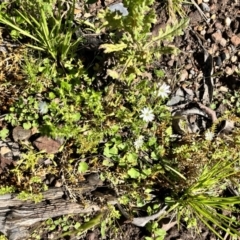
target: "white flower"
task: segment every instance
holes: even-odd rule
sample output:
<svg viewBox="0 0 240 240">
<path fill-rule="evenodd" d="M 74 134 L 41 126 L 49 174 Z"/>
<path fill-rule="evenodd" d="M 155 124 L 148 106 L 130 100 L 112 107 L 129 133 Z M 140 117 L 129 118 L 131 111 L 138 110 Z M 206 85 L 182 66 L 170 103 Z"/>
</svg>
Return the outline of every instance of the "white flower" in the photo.
<svg viewBox="0 0 240 240">
<path fill-rule="evenodd" d="M 170 89 L 170 85 L 169 87 L 166 83 L 163 83 L 159 88 L 157 92 L 157 96 L 160 97 L 164 98 L 168 97 L 168 94 L 171 93 Z"/>
<path fill-rule="evenodd" d="M 142 146 L 144 142 L 144 136 L 139 136 L 134 143 L 134 145 L 137 150 L 142 147 Z"/>
<path fill-rule="evenodd" d="M 153 113 L 153 110 L 146 107 L 147 108 L 143 108 L 141 111 L 142 115 L 141 113 L 140 118 L 141 118 L 145 121 L 147 122 L 151 122 L 154 118 L 155 117 Z"/>
<path fill-rule="evenodd" d="M 119 11 L 123 16 L 127 16 L 129 13 L 127 9 L 127 7 L 126 9 L 122 3 L 117 3 L 115 4 L 114 4 L 110 6 L 109 7 L 110 11 L 113 12 Z"/>
<path fill-rule="evenodd" d="M 48 111 L 48 104 L 46 102 L 42 101 L 40 103 L 39 101 L 38 107 L 40 114 L 46 114 Z"/>
<path fill-rule="evenodd" d="M 212 141 L 214 137 L 214 133 L 208 130 L 205 132 L 205 139 L 208 141 Z"/>
</svg>

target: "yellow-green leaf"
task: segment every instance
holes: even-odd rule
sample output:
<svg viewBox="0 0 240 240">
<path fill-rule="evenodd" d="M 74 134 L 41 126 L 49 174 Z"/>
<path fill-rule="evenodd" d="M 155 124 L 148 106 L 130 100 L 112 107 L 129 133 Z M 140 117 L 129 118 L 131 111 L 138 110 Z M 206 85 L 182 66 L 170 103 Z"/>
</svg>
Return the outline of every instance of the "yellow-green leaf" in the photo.
<svg viewBox="0 0 240 240">
<path fill-rule="evenodd" d="M 108 69 L 107 72 L 108 75 L 114 79 L 118 79 L 119 78 L 119 74 L 114 70 L 112 70 Z"/>
<path fill-rule="evenodd" d="M 118 43 L 120 44 L 104 44 L 100 45 L 99 49 L 100 48 L 101 49 L 105 49 L 104 52 L 105 53 L 109 53 L 123 50 L 123 49 L 127 48 L 127 44 L 123 43 Z"/>
</svg>

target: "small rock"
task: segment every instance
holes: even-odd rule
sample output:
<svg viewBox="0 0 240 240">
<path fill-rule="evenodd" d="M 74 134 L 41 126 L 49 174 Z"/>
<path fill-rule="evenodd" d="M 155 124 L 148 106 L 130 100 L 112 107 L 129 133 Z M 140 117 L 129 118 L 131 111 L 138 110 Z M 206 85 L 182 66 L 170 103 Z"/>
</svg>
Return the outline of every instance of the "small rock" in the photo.
<svg viewBox="0 0 240 240">
<path fill-rule="evenodd" d="M 211 20 L 210 17 L 210 13 L 208 12 L 206 12 L 205 15 L 207 18 L 206 22 L 207 21 L 209 24 Z"/>
<path fill-rule="evenodd" d="M 206 32 L 206 30 L 203 30 L 199 33 L 203 36 L 205 36 Z"/>
<path fill-rule="evenodd" d="M 42 137 L 40 137 L 36 139 L 33 143 L 37 148 L 40 151 L 45 150 L 43 151 L 47 151 L 45 152 L 51 154 L 57 153 L 61 145 L 59 142 L 52 139 L 48 137 L 44 136 Z"/>
<path fill-rule="evenodd" d="M 219 43 L 221 43 L 219 44 L 223 47 L 225 47 L 227 43 L 227 40 L 224 38 L 222 38 Z"/>
<path fill-rule="evenodd" d="M 55 188 L 56 186 L 58 188 L 63 186 L 63 184 L 61 180 L 57 180 L 55 184 Z"/>
<path fill-rule="evenodd" d="M 203 29 L 204 31 L 204 27 L 201 25 L 200 24 L 197 28 L 197 29 L 200 33 Z"/>
<path fill-rule="evenodd" d="M 218 31 L 214 33 L 211 35 L 213 41 L 217 43 L 219 43 L 222 38 L 222 35 L 220 31 Z"/>
<path fill-rule="evenodd" d="M 233 72 L 232 68 L 228 67 L 227 66 L 225 70 L 227 75 L 232 75 L 233 73 Z"/>
<path fill-rule="evenodd" d="M 10 148 L 8 147 L 4 147 L 6 146 L 2 147 L 1 148 L 0 153 L 3 158 L 11 161 L 15 159 L 13 159 L 13 154 Z"/>
<path fill-rule="evenodd" d="M 211 34 L 216 30 L 214 28 L 210 27 L 209 27 L 207 31 L 206 30 L 207 34 Z"/>
<path fill-rule="evenodd" d="M 229 39 L 233 36 L 233 33 L 231 29 L 229 28 L 227 29 L 226 29 L 225 33 Z"/>
<path fill-rule="evenodd" d="M 216 14 L 212 14 L 211 17 L 212 20 L 215 20 L 216 18 Z"/>
<path fill-rule="evenodd" d="M 238 57 L 237 59 L 237 56 L 232 56 L 231 59 L 232 64 L 233 63 L 237 61 Z"/>
<path fill-rule="evenodd" d="M 173 60 L 168 61 L 167 65 L 168 63 L 168 66 L 172 67 L 174 64 L 175 60 L 171 59 Z"/>
<path fill-rule="evenodd" d="M 228 50 L 226 50 L 224 51 L 225 55 L 225 59 L 229 60 L 230 58 L 230 54 Z"/>
<path fill-rule="evenodd" d="M 188 77 L 188 73 L 186 69 L 185 69 L 183 70 L 182 70 L 180 74 L 179 81 L 183 81 L 187 79 Z"/>
<path fill-rule="evenodd" d="M 231 37 L 231 42 L 235 47 L 236 45 L 236 47 L 240 45 L 240 37 L 236 35 L 235 35 Z"/>
<path fill-rule="evenodd" d="M 215 24 L 215 28 L 218 30 L 222 30 L 224 28 L 222 24 L 220 22 L 216 22 Z"/>
<path fill-rule="evenodd" d="M 190 72 L 193 76 L 195 73 L 196 72 L 192 69 L 191 68 Z"/>
<path fill-rule="evenodd" d="M 101 179 L 100 178 L 99 174 L 97 173 L 93 173 L 89 174 L 86 178 L 87 182 L 91 185 L 93 186 L 96 185 L 103 185 L 103 183 Z"/>
<path fill-rule="evenodd" d="M 225 23 L 226 27 L 229 27 L 231 23 L 231 19 L 228 17 L 225 18 Z"/>
<path fill-rule="evenodd" d="M 209 5 L 203 2 L 200 6 L 201 6 L 202 10 L 205 12 L 210 12 L 210 8 Z"/>
<path fill-rule="evenodd" d="M 16 142 L 20 140 L 21 141 L 29 139 L 31 135 L 32 135 L 31 130 L 26 130 L 22 127 L 20 126 L 18 126 L 14 128 L 12 134 L 14 141 Z"/>
<path fill-rule="evenodd" d="M 228 92 L 228 88 L 224 86 L 221 86 L 219 89 L 219 91 L 224 92 Z"/>
<path fill-rule="evenodd" d="M 191 63 L 190 63 L 186 65 L 185 68 L 187 70 L 191 69 L 193 67 Z"/>
</svg>

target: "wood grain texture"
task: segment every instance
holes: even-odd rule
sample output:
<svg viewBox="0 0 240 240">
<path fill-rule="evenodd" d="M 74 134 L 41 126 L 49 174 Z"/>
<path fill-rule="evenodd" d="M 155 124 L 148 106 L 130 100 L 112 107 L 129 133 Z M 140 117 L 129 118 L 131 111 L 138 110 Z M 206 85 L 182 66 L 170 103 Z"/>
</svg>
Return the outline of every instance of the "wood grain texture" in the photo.
<svg viewBox="0 0 240 240">
<path fill-rule="evenodd" d="M 22 201 L 17 198 L 16 194 L 8 194 L 0 196 L 0 231 L 7 236 L 9 240 L 16 240 L 27 239 L 29 236 L 29 228 L 34 224 L 41 221 L 66 214 L 90 213 L 91 212 L 100 210 L 100 207 L 94 204 L 90 206 L 84 207 L 77 203 L 73 202 L 64 199 L 64 192 L 62 188 L 53 188 L 43 193 L 43 200 L 39 203 L 35 203 L 31 201 Z"/>
</svg>

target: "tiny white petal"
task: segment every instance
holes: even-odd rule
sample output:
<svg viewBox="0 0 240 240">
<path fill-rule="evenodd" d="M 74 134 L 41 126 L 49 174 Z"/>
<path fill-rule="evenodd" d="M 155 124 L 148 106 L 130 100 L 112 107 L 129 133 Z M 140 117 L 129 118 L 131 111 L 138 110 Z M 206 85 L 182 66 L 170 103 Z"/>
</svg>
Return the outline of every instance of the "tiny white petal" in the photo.
<svg viewBox="0 0 240 240">
<path fill-rule="evenodd" d="M 115 3 L 117 4 L 112 4 L 114 5 L 109 6 L 110 11 L 112 12 L 119 11 L 123 16 L 127 16 L 129 13 L 126 7 L 124 7 L 123 3 Z"/>
<path fill-rule="evenodd" d="M 46 114 L 48 111 L 48 104 L 46 102 L 42 101 L 40 103 L 39 101 L 38 107 L 40 114 Z"/>
<path fill-rule="evenodd" d="M 159 88 L 157 92 L 157 96 L 160 97 L 164 98 L 169 97 L 167 96 L 171 93 L 170 89 L 170 86 L 169 86 L 165 83 L 163 83 Z"/>
<path fill-rule="evenodd" d="M 144 121 L 149 122 L 153 121 L 154 117 L 155 117 L 153 113 L 153 110 L 146 107 L 147 108 L 143 108 L 141 111 L 142 115 L 141 113 L 140 118 L 142 118 Z"/>
<path fill-rule="evenodd" d="M 134 143 L 135 148 L 137 149 L 141 148 L 144 142 L 144 136 L 139 136 Z"/>
<path fill-rule="evenodd" d="M 214 137 L 214 133 L 208 130 L 205 132 L 205 139 L 208 141 L 212 141 Z"/>
</svg>

